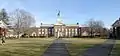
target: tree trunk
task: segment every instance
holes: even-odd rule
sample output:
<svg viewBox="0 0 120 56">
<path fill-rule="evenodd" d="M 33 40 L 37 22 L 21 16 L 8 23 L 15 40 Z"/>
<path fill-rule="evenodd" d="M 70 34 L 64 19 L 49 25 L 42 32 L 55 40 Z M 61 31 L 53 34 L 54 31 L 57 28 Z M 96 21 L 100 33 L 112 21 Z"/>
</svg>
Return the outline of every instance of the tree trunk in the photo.
<svg viewBox="0 0 120 56">
<path fill-rule="evenodd" d="M 93 38 L 93 28 L 91 26 L 91 30 L 90 34 L 91 36 L 89 37 Z"/>
</svg>

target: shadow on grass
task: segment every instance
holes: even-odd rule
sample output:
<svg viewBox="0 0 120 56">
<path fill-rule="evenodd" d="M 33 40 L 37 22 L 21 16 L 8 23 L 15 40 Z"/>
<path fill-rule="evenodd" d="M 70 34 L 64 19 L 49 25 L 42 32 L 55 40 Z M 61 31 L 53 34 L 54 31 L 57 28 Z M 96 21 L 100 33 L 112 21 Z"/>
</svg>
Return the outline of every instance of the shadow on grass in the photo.
<svg viewBox="0 0 120 56">
<path fill-rule="evenodd" d="M 67 44 L 68 49 L 70 56 L 82 56 L 83 53 L 87 51 L 85 50 L 89 50 L 87 49 L 92 48 L 96 46 L 99 46 L 103 43 L 107 41 L 100 41 L 100 44 L 98 39 L 97 38 L 98 41 L 96 43 L 92 41 L 92 42 L 87 41 L 89 42 L 84 42 L 83 40 L 83 42 L 79 40 L 79 42 L 77 42 L 77 41 L 73 43 L 74 40 L 72 40 L 72 42 Z M 85 39 L 85 41 L 89 40 L 90 39 Z M 76 38 L 76 40 L 77 40 L 77 39 Z M 93 38 L 93 40 L 94 40 L 94 39 Z M 96 40 L 96 39 L 95 38 L 95 40 Z M 81 43 L 80 44 L 80 42 L 81 42 Z"/>
<path fill-rule="evenodd" d="M 0 46 L 0 56 L 38 56 L 42 55 L 42 54 L 49 45 L 49 42 L 48 44 L 44 44 L 43 42 L 43 44 L 39 43 L 9 43 L 11 44 L 7 44 L 3 46 Z"/>
<path fill-rule="evenodd" d="M 120 40 L 116 40 L 116 43 L 111 53 L 111 56 L 120 56 Z"/>
<path fill-rule="evenodd" d="M 70 54 L 70 56 L 76 56 L 80 55 L 86 51 L 88 49 L 94 47 L 96 45 L 91 44 L 84 44 L 78 45 L 72 44 L 74 47 L 71 46 L 67 48 L 70 48 L 68 50 Z M 97 45 L 96 46 L 99 46 L 99 44 L 95 44 Z"/>
</svg>

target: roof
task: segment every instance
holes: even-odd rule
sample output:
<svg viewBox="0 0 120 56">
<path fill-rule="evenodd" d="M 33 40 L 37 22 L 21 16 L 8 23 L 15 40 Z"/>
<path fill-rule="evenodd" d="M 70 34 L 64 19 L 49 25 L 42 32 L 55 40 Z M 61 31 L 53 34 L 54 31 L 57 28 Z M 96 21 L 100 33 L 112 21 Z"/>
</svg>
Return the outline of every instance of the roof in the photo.
<svg viewBox="0 0 120 56">
<path fill-rule="evenodd" d="M 55 25 L 51 24 L 43 24 L 39 27 L 53 27 Z"/>
<path fill-rule="evenodd" d="M 114 27 L 120 26 L 120 17 L 118 21 L 117 19 L 112 25 Z"/>
<path fill-rule="evenodd" d="M 7 24 L 1 20 L 0 21 L 0 27 L 3 28 L 7 28 Z"/>
<path fill-rule="evenodd" d="M 57 24 L 53 24 L 56 25 L 66 25 L 62 23 L 55 23 Z"/>
<path fill-rule="evenodd" d="M 30 30 L 25 32 L 25 33 L 30 34 L 33 32 L 38 32 L 38 29 L 40 29 L 36 27 L 32 27 L 28 29 Z"/>
<path fill-rule="evenodd" d="M 66 26 L 77 26 L 78 27 L 80 25 L 74 24 L 66 24 Z"/>
</svg>

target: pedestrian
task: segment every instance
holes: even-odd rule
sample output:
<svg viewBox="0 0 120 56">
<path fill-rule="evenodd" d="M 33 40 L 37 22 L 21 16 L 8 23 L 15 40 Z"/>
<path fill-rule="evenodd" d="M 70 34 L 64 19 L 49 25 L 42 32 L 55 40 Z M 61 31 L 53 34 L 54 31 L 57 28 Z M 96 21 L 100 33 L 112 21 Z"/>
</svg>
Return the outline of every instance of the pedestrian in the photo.
<svg viewBox="0 0 120 56">
<path fill-rule="evenodd" d="M 1 44 L 4 45 L 5 43 L 5 37 L 4 32 L 2 32 L 1 39 Z"/>
<path fill-rule="evenodd" d="M 5 37 L 3 35 L 1 38 L 2 41 L 1 42 L 3 46 L 5 43 Z"/>
</svg>

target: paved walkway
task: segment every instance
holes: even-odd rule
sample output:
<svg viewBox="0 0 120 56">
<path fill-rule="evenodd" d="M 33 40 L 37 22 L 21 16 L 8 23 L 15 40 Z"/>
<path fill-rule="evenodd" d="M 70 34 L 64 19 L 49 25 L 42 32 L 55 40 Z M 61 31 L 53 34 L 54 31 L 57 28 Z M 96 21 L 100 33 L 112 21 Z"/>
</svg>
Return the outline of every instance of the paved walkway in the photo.
<svg viewBox="0 0 120 56">
<path fill-rule="evenodd" d="M 83 53 L 83 56 L 109 56 L 112 49 L 114 45 L 115 41 L 115 40 L 110 39 L 108 40 L 103 44 L 98 46 L 96 46 L 85 51 L 87 52 Z"/>
<path fill-rule="evenodd" d="M 68 52 L 65 45 L 64 40 L 60 39 L 58 39 L 54 41 L 53 44 L 52 43 L 48 49 L 47 49 L 43 55 L 44 56 L 69 56 Z"/>
</svg>

